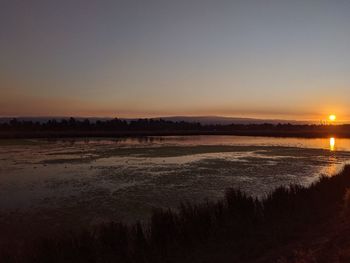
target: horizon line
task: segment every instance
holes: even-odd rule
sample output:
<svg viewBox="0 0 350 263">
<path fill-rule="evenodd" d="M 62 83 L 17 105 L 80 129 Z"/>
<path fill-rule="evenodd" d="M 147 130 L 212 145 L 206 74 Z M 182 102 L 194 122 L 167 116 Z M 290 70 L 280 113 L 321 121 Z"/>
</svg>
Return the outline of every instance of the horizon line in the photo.
<svg viewBox="0 0 350 263">
<path fill-rule="evenodd" d="M 313 124 L 317 123 L 321 124 L 326 123 L 329 119 L 305 119 L 283 118 L 269 118 L 252 117 L 234 116 L 212 115 L 173 115 L 155 116 L 157 117 L 149 116 L 151 117 L 143 116 L 128 117 L 108 116 L 94 116 L 72 115 L 19 115 L 15 116 L 0 116 L 0 119 L 5 119 L 36 118 L 50 118 L 54 119 L 61 118 L 68 118 L 91 119 L 155 119 L 178 118 L 213 118 L 230 119 L 245 120 L 268 121 L 275 121 L 273 122 L 279 121 L 288 122 L 313 123 Z M 345 124 L 350 122 L 349 120 L 342 120 L 340 119 L 334 123 L 339 124 Z"/>
</svg>

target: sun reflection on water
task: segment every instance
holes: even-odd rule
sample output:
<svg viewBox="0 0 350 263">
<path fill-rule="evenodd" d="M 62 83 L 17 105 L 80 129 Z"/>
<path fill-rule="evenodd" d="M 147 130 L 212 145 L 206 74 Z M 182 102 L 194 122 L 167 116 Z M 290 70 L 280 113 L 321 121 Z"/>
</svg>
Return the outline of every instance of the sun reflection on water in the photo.
<svg viewBox="0 0 350 263">
<path fill-rule="evenodd" d="M 331 137 L 329 140 L 330 151 L 334 151 L 335 149 L 336 142 L 334 137 Z"/>
</svg>

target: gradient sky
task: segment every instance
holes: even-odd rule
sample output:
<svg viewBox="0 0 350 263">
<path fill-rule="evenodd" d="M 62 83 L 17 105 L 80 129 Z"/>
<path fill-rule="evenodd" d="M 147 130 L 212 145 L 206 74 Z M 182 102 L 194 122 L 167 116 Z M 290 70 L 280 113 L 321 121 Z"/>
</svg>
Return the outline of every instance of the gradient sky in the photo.
<svg viewBox="0 0 350 263">
<path fill-rule="evenodd" d="M 279 0 L 272 1 L 256 0 L 226 1 L 214 0 L 60 0 L 0 0 L 0 116 L 98 116 L 143 117 L 173 115 L 215 115 L 249 117 L 307 119 L 318 120 L 334 112 L 341 120 L 350 120 L 350 0 Z"/>
</svg>

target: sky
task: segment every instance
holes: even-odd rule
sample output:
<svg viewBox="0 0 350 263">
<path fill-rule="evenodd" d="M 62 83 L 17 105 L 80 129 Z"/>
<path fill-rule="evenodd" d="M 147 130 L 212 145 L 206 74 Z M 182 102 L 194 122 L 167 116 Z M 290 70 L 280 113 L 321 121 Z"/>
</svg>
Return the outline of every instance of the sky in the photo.
<svg viewBox="0 0 350 263">
<path fill-rule="evenodd" d="M 350 1 L 344 0 L 142 0 L 0 0 L 0 116 L 69 116 L 114 117 L 150 117 L 184 115 L 191 116 L 205 115 L 312 120 L 321 120 L 333 112 L 341 120 L 350 120 Z"/>
</svg>

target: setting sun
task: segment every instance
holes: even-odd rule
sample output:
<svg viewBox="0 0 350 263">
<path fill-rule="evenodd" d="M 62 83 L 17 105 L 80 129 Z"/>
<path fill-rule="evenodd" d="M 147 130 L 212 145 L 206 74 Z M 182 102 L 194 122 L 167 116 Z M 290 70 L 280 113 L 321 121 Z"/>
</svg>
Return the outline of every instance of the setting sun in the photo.
<svg viewBox="0 0 350 263">
<path fill-rule="evenodd" d="M 336 120 L 336 115 L 333 115 L 333 114 L 329 116 L 329 120 L 332 122 Z"/>
</svg>

